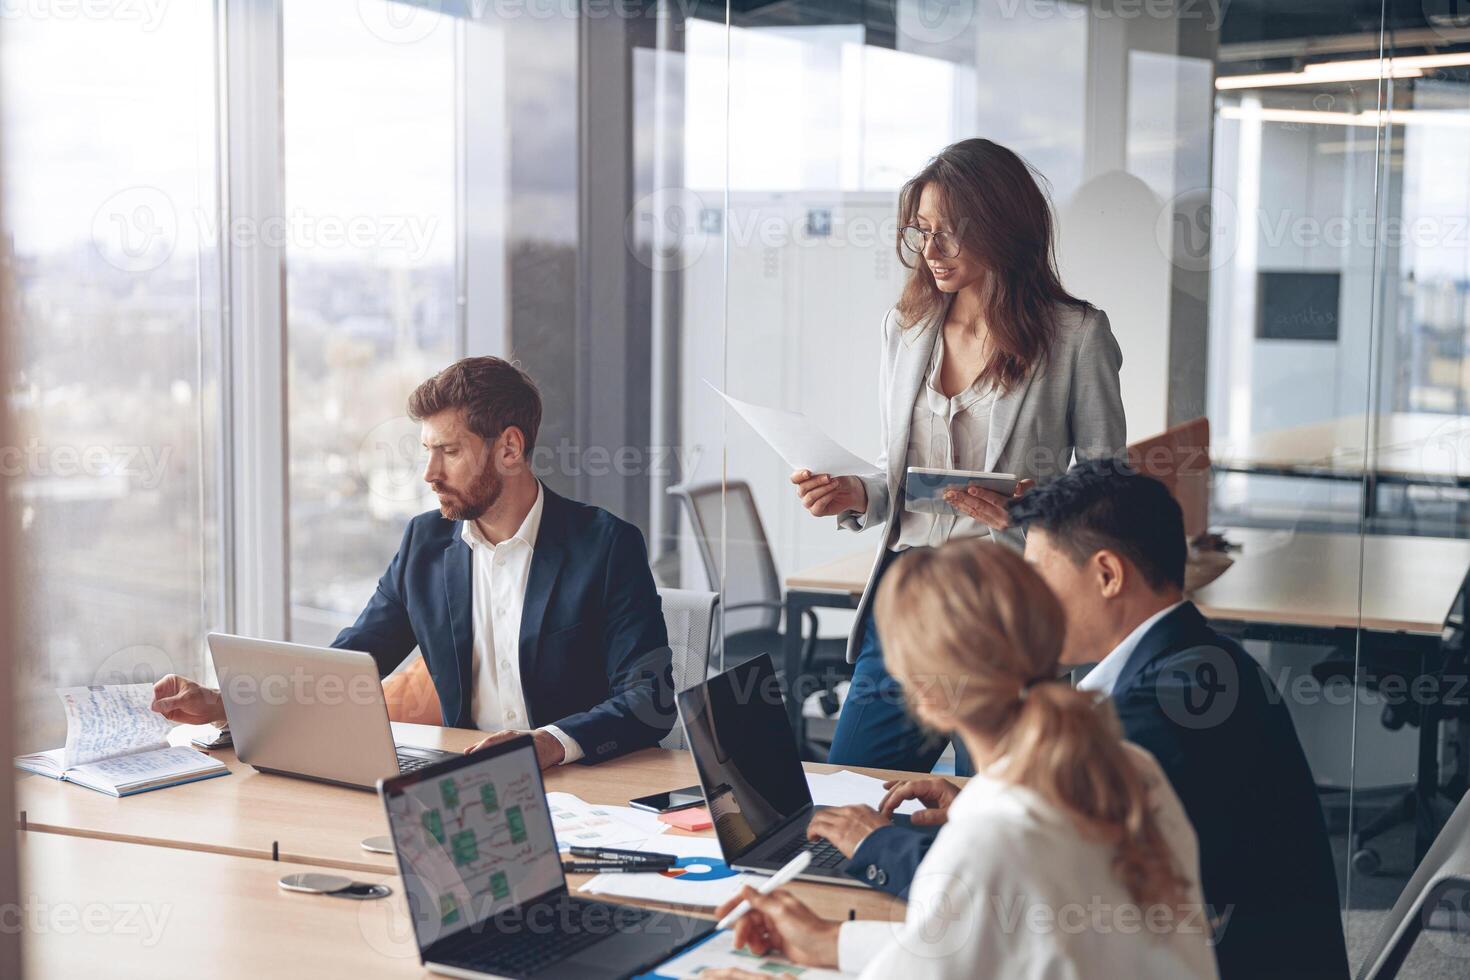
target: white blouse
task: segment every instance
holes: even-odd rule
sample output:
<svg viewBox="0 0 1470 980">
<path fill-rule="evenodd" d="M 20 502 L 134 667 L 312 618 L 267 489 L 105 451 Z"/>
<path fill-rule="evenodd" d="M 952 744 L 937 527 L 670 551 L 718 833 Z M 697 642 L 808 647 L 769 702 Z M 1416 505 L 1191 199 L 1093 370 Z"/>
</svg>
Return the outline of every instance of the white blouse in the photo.
<svg viewBox="0 0 1470 980">
<path fill-rule="evenodd" d="M 871 980 L 970 980 L 976 978 L 1067 980 L 1126 977 L 1135 980 L 1215 980 L 1218 975 L 1200 886 L 1197 839 L 1178 799 L 1152 755 L 1130 743 L 1128 747 L 1146 778 L 1164 839 L 1190 884 L 1172 924 L 1136 904 L 1113 872 L 1114 846 L 1083 836 L 1072 818 L 1028 789 L 983 775 L 972 777 L 951 805 L 948 819 L 916 872 L 904 922 L 855 921 L 843 923 L 839 935 L 839 968 Z"/>
<path fill-rule="evenodd" d="M 944 336 L 940 328 L 924 384 L 920 388 L 914 404 L 905 466 L 982 471 L 985 467 L 990 421 L 995 398 L 995 388 L 978 380 L 952 397 L 944 395 L 941 388 L 940 375 L 944 354 Z M 923 500 L 913 506 L 931 506 L 933 510 L 914 510 L 907 502 L 901 516 L 899 533 L 891 548 L 896 551 L 925 546 L 937 546 L 951 539 L 989 534 L 989 526 L 956 511 L 941 500 L 936 506 Z"/>
</svg>

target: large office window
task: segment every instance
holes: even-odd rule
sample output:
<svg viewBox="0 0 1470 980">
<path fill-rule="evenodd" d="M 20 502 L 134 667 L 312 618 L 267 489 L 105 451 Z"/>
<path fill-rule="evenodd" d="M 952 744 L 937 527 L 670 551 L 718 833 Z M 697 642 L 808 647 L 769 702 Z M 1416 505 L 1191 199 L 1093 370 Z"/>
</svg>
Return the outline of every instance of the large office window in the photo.
<svg viewBox="0 0 1470 980">
<path fill-rule="evenodd" d="M 284 5 L 284 111 L 287 302 L 290 575 L 293 637 L 303 642 L 326 642 L 363 606 L 398 542 L 406 519 L 436 505 L 422 482 L 418 427 L 405 416 L 407 396 L 416 384 L 453 359 L 458 347 L 456 273 L 456 22 L 450 17 L 376 0 L 358 4 L 329 4 L 297 0 Z"/>
<path fill-rule="evenodd" d="M 214 19 L 211 4 L 190 3 L 145 10 L 122 5 L 114 17 L 53 17 L 43 4 L 8 7 L 0 47 L 0 122 L 5 132 L 5 205 L 18 314 L 12 373 L 3 386 L 19 430 L 0 462 L 18 482 L 17 576 L 20 614 L 18 750 L 59 746 L 66 731 L 54 687 L 152 679 L 169 670 L 198 674 L 204 632 L 218 620 L 218 511 L 213 494 L 217 377 L 210 366 L 218 332 L 214 139 Z"/>
</svg>

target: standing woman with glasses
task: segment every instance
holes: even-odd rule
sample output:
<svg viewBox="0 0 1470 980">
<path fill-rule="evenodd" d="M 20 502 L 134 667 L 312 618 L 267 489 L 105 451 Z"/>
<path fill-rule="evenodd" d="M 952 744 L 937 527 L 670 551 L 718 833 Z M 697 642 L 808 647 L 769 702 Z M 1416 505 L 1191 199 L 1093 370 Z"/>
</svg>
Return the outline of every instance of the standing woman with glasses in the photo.
<svg viewBox="0 0 1470 980">
<path fill-rule="evenodd" d="M 876 473 L 836 475 L 799 470 L 791 476 L 804 507 L 816 516 L 837 516 L 840 526 L 855 531 L 886 522 L 884 537 L 863 594 L 847 652 L 856 669 L 828 758 L 832 763 L 921 771 L 931 770 L 944 744 L 927 736 L 906 716 L 901 688 L 887 671 L 872 617 L 872 598 L 886 569 L 903 550 L 937 547 L 950 539 L 986 535 L 1020 549 L 1022 533 L 1009 525 L 1006 496 L 978 487 L 946 493 L 947 514 L 908 510 L 902 493 L 908 466 L 1013 473 L 1022 479 L 1016 494 L 1066 471 L 1072 461 L 1120 454 L 1125 444 L 1125 420 L 1119 386 L 1120 352 L 1106 314 L 1064 290 L 1055 265 L 1051 206 L 1031 168 L 1012 151 L 978 137 L 949 145 L 902 188 L 899 198 L 899 257 L 911 271 L 897 305 L 882 318 L 879 387 L 882 450 Z M 958 773 L 972 772 L 963 746 L 956 742 Z"/>
</svg>

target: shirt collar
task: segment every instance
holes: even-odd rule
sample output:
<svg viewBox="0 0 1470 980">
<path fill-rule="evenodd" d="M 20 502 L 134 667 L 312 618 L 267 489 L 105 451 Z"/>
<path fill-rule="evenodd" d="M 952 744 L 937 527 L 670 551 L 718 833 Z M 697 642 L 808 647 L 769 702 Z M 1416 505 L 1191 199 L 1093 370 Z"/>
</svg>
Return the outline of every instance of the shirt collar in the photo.
<svg viewBox="0 0 1470 980">
<path fill-rule="evenodd" d="M 1078 690 L 1097 691 L 1111 696 L 1118 679 L 1132 654 L 1149 630 L 1161 620 L 1184 604 L 1183 599 L 1160 610 L 1141 623 L 1077 684 Z"/>
<path fill-rule="evenodd" d="M 538 479 L 537 484 L 537 495 L 534 503 L 514 535 L 505 542 L 519 540 L 534 550 L 539 531 L 544 505 L 544 489 Z M 485 547 L 493 551 L 496 547 L 481 534 L 475 521 L 466 520 L 462 522 L 461 538 L 472 548 Z"/>
<path fill-rule="evenodd" d="M 944 352 L 944 339 L 942 325 L 938 333 L 928 369 L 925 385 L 932 408 L 939 414 L 947 414 L 952 407 L 955 414 L 969 410 L 975 404 L 993 393 L 993 384 L 983 384 L 977 379 L 951 399 L 942 393 L 940 376 Z"/>
</svg>

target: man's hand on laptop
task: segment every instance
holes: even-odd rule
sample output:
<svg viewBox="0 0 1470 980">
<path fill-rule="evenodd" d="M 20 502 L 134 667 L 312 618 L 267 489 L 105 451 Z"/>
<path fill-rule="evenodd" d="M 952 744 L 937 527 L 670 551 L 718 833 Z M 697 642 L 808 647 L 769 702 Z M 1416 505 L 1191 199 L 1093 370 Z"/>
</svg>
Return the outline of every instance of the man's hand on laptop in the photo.
<svg viewBox="0 0 1470 980">
<path fill-rule="evenodd" d="M 226 719 L 222 701 L 218 691 L 204 687 L 193 681 L 175 674 L 167 674 L 154 684 L 154 699 L 150 708 L 171 721 L 186 724 L 223 723 Z"/>
<path fill-rule="evenodd" d="M 565 759 L 565 750 L 561 742 L 549 732 L 539 729 L 534 731 L 504 730 L 492 734 L 474 744 L 465 750 L 466 754 L 490 747 L 520 736 L 531 735 L 534 741 L 539 766 L 543 769 L 558 765 Z"/>
<path fill-rule="evenodd" d="M 880 803 L 880 811 L 886 818 L 890 818 L 899 805 L 910 799 L 915 799 L 924 804 L 925 809 L 917 811 L 910 816 L 911 825 L 922 827 L 937 827 L 947 822 L 949 807 L 959 793 L 959 787 L 942 778 L 930 777 L 922 779 L 886 781 L 883 787 L 889 791 Z"/>
<path fill-rule="evenodd" d="M 845 856 L 851 858 L 862 842 L 872 831 L 890 825 L 890 818 L 865 805 L 848 805 L 839 807 L 824 807 L 816 810 L 809 824 L 807 833 L 808 839 L 825 838 Z"/>
</svg>

